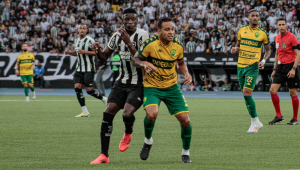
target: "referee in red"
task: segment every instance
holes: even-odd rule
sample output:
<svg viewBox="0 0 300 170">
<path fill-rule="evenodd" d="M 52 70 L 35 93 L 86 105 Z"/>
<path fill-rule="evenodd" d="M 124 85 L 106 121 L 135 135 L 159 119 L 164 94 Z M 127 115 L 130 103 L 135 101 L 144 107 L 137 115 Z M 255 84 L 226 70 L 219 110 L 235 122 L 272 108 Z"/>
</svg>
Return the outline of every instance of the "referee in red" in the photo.
<svg viewBox="0 0 300 170">
<path fill-rule="evenodd" d="M 293 117 L 291 121 L 286 124 L 291 125 L 297 125 L 297 118 L 299 106 L 299 100 L 297 94 L 297 90 L 299 86 L 298 64 L 300 57 L 300 46 L 298 41 L 295 35 L 288 31 L 287 30 L 287 26 L 286 21 L 283 17 L 277 20 L 277 29 L 281 32 L 275 37 L 276 50 L 274 67 L 271 76 L 273 80 L 270 90 L 272 100 L 276 113 L 274 120 L 270 121 L 269 124 L 275 124 L 284 121 L 280 108 L 280 100 L 277 92 L 281 85 L 287 82 L 290 96 L 291 96 L 293 109 Z"/>
</svg>

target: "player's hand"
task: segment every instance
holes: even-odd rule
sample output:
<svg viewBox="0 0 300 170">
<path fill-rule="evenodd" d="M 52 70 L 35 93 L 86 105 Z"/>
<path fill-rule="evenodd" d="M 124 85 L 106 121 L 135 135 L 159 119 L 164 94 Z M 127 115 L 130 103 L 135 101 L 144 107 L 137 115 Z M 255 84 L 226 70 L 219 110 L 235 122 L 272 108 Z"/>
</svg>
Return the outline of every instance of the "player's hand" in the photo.
<svg viewBox="0 0 300 170">
<path fill-rule="evenodd" d="M 187 73 L 187 74 L 184 75 L 184 84 L 186 85 L 190 85 L 192 83 L 192 79 L 191 75 Z"/>
<path fill-rule="evenodd" d="M 81 49 L 78 49 L 79 54 L 85 54 L 85 51 Z"/>
<path fill-rule="evenodd" d="M 294 78 L 295 76 L 295 70 L 293 69 L 291 69 L 288 74 L 287 73 L 288 78 Z"/>
<path fill-rule="evenodd" d="M 152 72 L 157 72 L 157 69 L 153 64 L 146 61 L 144 61 L 142 62 L 142 66 L 143 66 L 145 71 L 149 74 Z"/>
<path fill-rule="evenodd" d="M 18 77 L 19 73 L 19 70 L 15 70 L 15 73 Z"/>
<path fill-rule="evenodd" d="M 271 73 L 271 77 L 273 80 L 276 70 L 273 70 L 272 75 Z"/>
<path fill-rule="evenodd" d="M 99 42 L 93 42 L 95 43 L 91 44 L 90 48 L 96 53 L 100 52 L 98 51 L 100 50 L 101 51 L 105 48 L 101 46 Z"/>
<path fill-rule="evenodd" d="M 232 47 L 231 52 L 233 54 L 237 53 L 239 51 L 239 47 Z"/>
<path fill-rule="evenodd" d="M 131 43 L 132 45 L 130 38 L 129 34 L 128 34 L 124 28 L 119 28 L 118 31 L 119 34 L 117 34 L 124 42 L 125 44 L 129 46 Z"/>
<path fill-rule="evenodd" d="M 69 55 L 70 54 L 70 50 L 68 49 L 66 49 L 65 52 L 66 55 Z"/>
<path fill-rule="evenodd" d="M 259 64 L 259 70 L 263 70 L 264 68 L 264 64 L 265 63 L 261 62 Z"/>
</svg>

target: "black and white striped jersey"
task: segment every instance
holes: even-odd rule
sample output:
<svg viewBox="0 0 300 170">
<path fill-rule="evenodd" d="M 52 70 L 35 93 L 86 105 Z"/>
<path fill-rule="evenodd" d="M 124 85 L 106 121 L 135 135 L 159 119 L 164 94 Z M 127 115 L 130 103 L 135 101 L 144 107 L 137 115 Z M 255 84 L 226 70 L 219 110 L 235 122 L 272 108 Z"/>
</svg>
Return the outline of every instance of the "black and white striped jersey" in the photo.
<svg viewBox="0 0 300 170">
<path fill-rule="evenodd" d="M 119 77 L 118 75 L 117 81 L 119 81 L 124 84 L 142 84 L 143 82 L 143 76 L 142 69 L 131 65 L 131 60 L 133 56 L 130 51 L 128 47 L 117 34 L 118 33 L 114 33 L 109 42 L 107 46 L 110 49 L 114 51 L 114 50 L 118 50 L 119 52 L 121 65 L 119 71 Z M 139 48 L 145 40 L 149 39 L 150 37 L 148 32 L 142 29 L 137 28 L 136 32 L 130 37 L 131 42 L 133 43 L 136 49 L 140 49 Z"/>
<path fill-rule="evenodd" d="M 89 36 L 85 36 L 83 39 L 77 38 L 75 41 L 75 48 L 77 55 L 78 58 L 77 59 L 76 71 L 79 72 L 96 72 L 95 61 L 95 56 L 93 56 L 85 54 L 79 54 L 78 50 L 81 49 L 87 51 L 92 51 L 92 49 L 90 47 L 91 44 L 95 42 L 95 40 Z"/>
</svg>

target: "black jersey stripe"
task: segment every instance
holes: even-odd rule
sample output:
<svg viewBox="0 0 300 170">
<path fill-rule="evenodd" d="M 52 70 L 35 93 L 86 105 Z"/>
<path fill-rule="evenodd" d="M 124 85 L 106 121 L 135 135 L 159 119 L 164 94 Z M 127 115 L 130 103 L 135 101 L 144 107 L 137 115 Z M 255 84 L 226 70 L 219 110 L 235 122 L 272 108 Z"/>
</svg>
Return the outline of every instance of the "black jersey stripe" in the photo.
<svg viewBox="0 0 300 170">
<path fill-rule="evenodd" d="M 131 84 L 132 78 L 132 69 L 131 64 L 129 60 L 128 61 L 127 59 L 126 64 L 128 75 L 128 79 L 126 80 L 126 84 Z"/>
<path fill-rule="evenodd" d="M 89 56 L 85 54 L 83 55 L 82 55 L 85 67 L 85 72 L 87 72 L 87 67 L 88 69 L 87 65 L 87 62 L 86 57 L 87 57 Z M 82 50 L 85 50 L 85 46 L 88 39 L 86 38 L 83 43 Z"/>
</svg>

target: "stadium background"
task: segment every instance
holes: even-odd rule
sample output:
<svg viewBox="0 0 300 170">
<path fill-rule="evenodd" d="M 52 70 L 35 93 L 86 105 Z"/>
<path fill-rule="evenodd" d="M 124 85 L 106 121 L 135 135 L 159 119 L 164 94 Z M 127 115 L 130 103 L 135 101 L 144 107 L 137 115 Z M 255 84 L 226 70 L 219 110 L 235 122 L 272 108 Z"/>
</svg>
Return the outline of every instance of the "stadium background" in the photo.
<svg viewBox="0 0 300 170">
<path fill-rule="evenodd" d="M 74 65 L 76 57 L 70 57 L 63 54 L 64 49 L 74 49 L 74 41 L 78 36 L 76 30 L 81 22 L 89 26 L 88 35 L 106 46 L 111 34 L 116 31 L 122 25 L 121 20 L 122 12 L 127 8 L 135 8 L 139 17 L 138 27 L 149 31 L 151 35 L 157 34 L 157 19 L 166 16 L 173 18 L 175 24 L 176 36 L 182 42 L 185 48 L 185 57 L 194 81 L 198 80 L 202 86 L 208 77 L 214 86 L 217 82 L 223 83 L 227 76 L 232 84 L 232 90 L 239 90 L 236 73 L 237 55 L 230 55 L 229 50 L 236 44 L 238 30 L 241 26 L 249 23 L 247 16 L 250 9 L 254 8 L 260 11 L 261 20 L 258 24 L 269 33 L 270 41 L 274 52 L 274 38 L 278 33 L 275 22 L 278 17 L 285 17 L 290 31 L 300 39 L 299 21 L 300 15 L 300 1 L 290 0 L 277 1 L 273 0 L 253 0 L 249 1 L 217 0 L 135 0 L 115 0 L 111 1 L 99 0 L 60 0 L 13 0 L 1 0 L 0 5 L 0 81 L 0 87 L 21 87 L 22 84 L 12 83 L 20 78 L 14 75 L 14 63 L 23 42 L 29 43 L 29 51 L 34 53 L 37 59 L 45 68 L 45 78 L 47 86 L 53 88 L 61 87 L 66 88 L 72 87 L 72 76 L 74 72 Z M 267 91 L 270 85 L 270 76 L 274 55 L 273 51 L 270 62 L 266 64 L 266 69 L 260 72 L 259 80 L 257 82 L 256 90 Z M 111 73 L 110 67 L 108 67 L 105 75 L 106 87 L 110 87 Z M 282 86 L 281 91 L 285 91 L 288 89 Z"/>
</svg>

